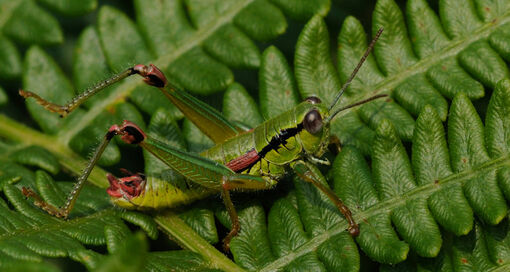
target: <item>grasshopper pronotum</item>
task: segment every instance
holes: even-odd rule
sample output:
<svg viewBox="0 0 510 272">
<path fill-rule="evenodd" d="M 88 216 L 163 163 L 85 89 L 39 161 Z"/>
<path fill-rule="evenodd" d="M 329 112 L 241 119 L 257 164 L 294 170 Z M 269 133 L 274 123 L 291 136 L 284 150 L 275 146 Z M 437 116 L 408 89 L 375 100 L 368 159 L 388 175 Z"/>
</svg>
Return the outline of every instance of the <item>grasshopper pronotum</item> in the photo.
<svg viewBox="0 0 510 272">
<path fill-rule="evenodd" d="M 327 195 L 349 222 L 348 232 L 354 236 L 359 235 L 359 229 L 349 210 L 333 191 L 319 182 L 311 169 L 313 163 L 328 163 L 319 159 L 324 154 L 331 139 L 329 131 L 330 122 L 340 111 L 366 103 L 387 95 L 377 95 L 342 108 L 333 110 L 340 97 L 353 79 L 367 57 L 381 33 L 380 29 L 351 75 L 340 91 L 331 105 L 324 105 L 318 97 L 310 97 L 296 107 L 269 120 L 250 130 L 246 131 L 231 123 L 213 108 L 167 82 L 165 75 L 154 65 L 137 65 L 93 87 L 76 97 L 66 105 L 62 106 L 51 103 L 31 92 L 20 90 L 19 94 L 26 98 L 32 97 L 49 111 L 56 112 L 64 117 L 76 108 L 88 98 L 106 87 L 134 74 L 139 74 L 147 84 L 158 88 L 199 128 L 217 144 L 200 154 L 187 153 L 160 142 L 147 135 L 135 124 L 126 120 L 120 125 L 112 125 L 71 192 L 62 208 L 55 207 L 45 202 L 30 189 L 23 188 L 23 193 L 34 198 L 36 204 L 52 215 L 66 218 L 72 209 L 81 190 L 91 171 L 112 138 L 116 135 L 120 135 L 123 141 L 129 144 L 136 144 L 153 154 L 163 162 L 192 182 L 214 191 L 220 192 L 232 223 L 231 231 L 223 240 L 225 250 L 229 250 L 229 242 L 240 230 L 238 216 L 230 197 L 230 190 L 256 190 L 271 189 L 291 167 L 304 180 L 311 183 Z M 108 173 L 110 185 L 107 191 L 116 205 L 127 208 L 154 208 L 171 207 L 183 203 L 172 199 L 172 195 L 161 196 L 165 191 L 165 184 L 151 184 L 157 182 L 145 178 L 143 174 L 131 174 L 127 177 L 117 178 Z M 189 196 L 188 202 L 192 201 L 193 196 Z"/>
</svg>

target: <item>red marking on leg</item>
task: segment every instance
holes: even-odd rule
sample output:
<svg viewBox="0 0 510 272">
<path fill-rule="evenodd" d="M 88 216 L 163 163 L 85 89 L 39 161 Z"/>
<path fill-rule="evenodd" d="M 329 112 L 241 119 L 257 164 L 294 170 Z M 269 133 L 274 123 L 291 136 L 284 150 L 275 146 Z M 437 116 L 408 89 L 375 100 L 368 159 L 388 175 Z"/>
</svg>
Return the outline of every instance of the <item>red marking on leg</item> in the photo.
<svg viewBox="0 0 510 272">
<path fill-rule="evenodd" d="M 152 64 L 148 65 L 150 66 L 148 67 L 144 65 L 140 64 L 139 65 L 135 65 L 133 68 L 134 71 L 144 77 L 143 81 L 149 85 L 161 88 L 167 85 L 167 80 L 164 74 L 157 67 Z"/>
<path fill-rule="evenodd" d="M 108 172 L 107 178 L 111 186 L 107 189 L 107 193 L 111 196 L 115 198 L 119 198 L 125 196 L 131 199 L 132 198 L 138 196 L 142 193 L 145 188 L 145 176 L 142 174 L 136 174 L 129 176 L 121 178 L 117 178 Z"/>
<path fill-rule="evenodd" d="M 245 154 L 228 162 L 225 166 L 229 168 L 233 171 L 238 173 L 248 168 L 258 161 L 260 157 L 257 151 L 253 148 Z"/>
<path fill-rule="evenodd" d="M 231 189 L 228 183 L 227 182 L 223 182 L 222 184 L 222 188 L 227 191 Z"/>
<path fill-rule="evenodd" d="M 109 141 L 112 138 L 116 135 L 121 135 L 121 139 L 125 142 L 129 144 L 138 144 L 143 141 L 146 137 L 145 133 L 134 123 L 126 120 L 124 120 L 122 126 L 113 125 L 109 128 L 108 133 L 106 136 Z"/>
<path fill-rule="evenodd" d="M 133 68 L 134 71 L 143 77 L 145 77 L 147 75 L 149 68 L 150 67 L 146 67 L 148 66 L 141 64 L 137 64 L 139 65 L 135 65 Z"/>
<path fill-rule="evenodd" d="M 137 125 L 130 121 L 124 120 L 124 121 L 121 128 L 121 132 L 117 134 L 122 135 L 121 139 L 125 142 L 129 144 L 137 144 L 145 140 L 146 136 L 145 134 Z"/>
<path fill-rule="evenodd" d="M 108 132 L 118 134 L 121 130 L 121 128 L 116 124 L 112 125 L 109 129 Z"/>
<path fill-rule="evenodd" d="M 107 174 L 107 178 L 110 184 L 110 186 L 107 190 L 108 195 L 109 195 L 116 198 L 122 197 L 122 194 L 119 190 L 120 186 L 119 185 L 119 181 L 116 177 L 109 173 Z"/>
</svg>

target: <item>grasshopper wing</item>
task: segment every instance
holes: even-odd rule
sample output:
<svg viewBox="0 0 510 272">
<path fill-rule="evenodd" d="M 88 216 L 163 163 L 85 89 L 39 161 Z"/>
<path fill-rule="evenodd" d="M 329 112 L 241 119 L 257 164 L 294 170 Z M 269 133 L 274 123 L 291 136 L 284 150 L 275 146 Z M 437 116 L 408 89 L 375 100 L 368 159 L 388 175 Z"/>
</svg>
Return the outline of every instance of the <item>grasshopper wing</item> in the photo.
<svg viewBox="0 0 510 272">
<path fill-rule="evenodd" d="M 238 174 L 227 167 L 210 159 L 191 153 L 186 152 L 167 145 L 152 138 L 148 137 L 139 144 L 145 149 L 153 154 L 170 167 L 192 181 L 205 187 L 218 190 L 221 190 L 226 183 L 239 189 L 243 189 L 254 190 L 267 188 L 271 186 L 266 180 L 258 176 Z"/>
<path fill-rule="evenodd" d="M 160 90 L 171 100 L 173 104 L 177 106 L 182 113 L 189 119 L 203 132 L 217 144 L 234 137 L 239 134 L 245 131 L 245 130 L 229 122 L 222 114 L 212 107 L 170 84 L 168 84 Z"/>
</svg>

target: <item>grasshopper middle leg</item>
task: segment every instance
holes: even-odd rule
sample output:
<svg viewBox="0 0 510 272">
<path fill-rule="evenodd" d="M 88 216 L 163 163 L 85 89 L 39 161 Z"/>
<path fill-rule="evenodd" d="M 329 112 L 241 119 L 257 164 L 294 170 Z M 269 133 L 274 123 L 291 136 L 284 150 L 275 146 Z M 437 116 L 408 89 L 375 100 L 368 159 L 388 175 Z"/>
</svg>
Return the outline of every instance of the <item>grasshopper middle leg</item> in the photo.
<svg viewBox="0 0 510 272">
<path fill-rule="evenodd" d="M 324 193 L 335 205 L 344 216 L 349 224 L 348 228 L 348 232 L 354 237 L 359 235 L 359 227 L 357 223 L 353 220 L 352 214 L 349 208 L 338 197 L 332 190 L 320 182 L 318 177 L 317 177 L 312 169 L 313 166 L 303 161 L 296 161 L 292 166 L 295 171 L 299 177 L 303 179 L 303 180 L 312 184 Z"/>
<path fill-rule="evenodd" d="M 231 176 L 227 176 L 223 177 L 222 182 L 222 198 L 228 213 L 231 220 L 232 225 L 231 230 L 227 236 L 223 240 L 223 247 L 225 251 L 229 251 L 231 239 L 239 233 L 241 225 L 240 226 L 238 215 L 236 210 L 230 197 L 230 190 L 240 189 L 247 190 L 253 190 L 268 189 L 275 185 L 278 182 L 268 177 L 263 178 L 255 176 L 238 174 L 235 174 Z"/>
</svg>

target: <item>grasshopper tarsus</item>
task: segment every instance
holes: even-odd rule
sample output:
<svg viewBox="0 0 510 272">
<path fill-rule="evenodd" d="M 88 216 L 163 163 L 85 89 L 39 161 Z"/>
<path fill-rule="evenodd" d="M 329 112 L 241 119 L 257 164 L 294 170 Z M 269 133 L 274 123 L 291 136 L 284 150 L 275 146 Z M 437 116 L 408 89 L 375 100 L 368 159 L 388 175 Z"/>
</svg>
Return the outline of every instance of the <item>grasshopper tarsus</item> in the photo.
<svg viewBox="0 0 510 272">
<path fill-rule="evenodd" d="M 43 200 L 39 195 L 29 188 L 23 187 L 22 188 L 22 193 L 25 197 L 34 199 L 34 204 L 49 214 L 59 218 L 63 218 L 66 219 L 68 215 L 65 211 L 50 204 Z"/>
<path fill-rule="evenodd" d="M 351 224 L 347 229 L 349 233 L 352 237 L 356 237 L 360 234 L 359 225 L 355 223 L 355 224 L 351 226 Z"/>
<path fill-rule="evenodd" d="M 65 117 L 69 113 L 68 110 L 67 106 L 63 106 L 49 102 L 33 92 L 27 91 L 20 89 L 19 94 L 26 99 L 31 97 L 34 98 L 37 103 L 44 107 L 47 111 L 58 113 L 61 117 Z"/>
<path fill-rule="evenodd" d="M 232 224 L 232 229 L 222 241 L 222 247 L 225 253 L 230 251 L 230 243 L 233 237 L 234 238 L 238 234 L 240 230 L 240 225 L 238 221 L 237 224 Z"/>
</svg>

